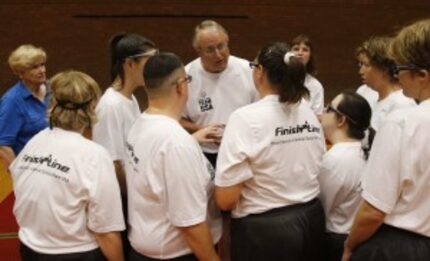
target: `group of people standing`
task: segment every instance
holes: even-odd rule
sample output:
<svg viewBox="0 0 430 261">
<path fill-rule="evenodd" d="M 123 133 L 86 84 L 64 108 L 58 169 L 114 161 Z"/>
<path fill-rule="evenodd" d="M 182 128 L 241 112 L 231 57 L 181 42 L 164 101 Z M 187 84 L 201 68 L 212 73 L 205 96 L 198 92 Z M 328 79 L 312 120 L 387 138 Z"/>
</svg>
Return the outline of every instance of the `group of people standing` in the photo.
<svg viewBox="0 0 430 261">
<path fill-rule="evenodd" d="M 68 71 L 58 73 L 46 84 L 45 64 L 47 57 L 43 50 L 30 45 L 21 46 L 10 55 L 9 64 L 21 80 L 3 96 L 0 105 L 0 157 L 8 166 L 13 179 L 16 199 L 14 211 L 19 227 L 22 260 L 218 260 L 229 249 L 231 260 L 424 260 L 430 259 L 429 191 L 430 171 L 428 161 L 430 138 L 427 134 L 430 118 L 430 20 L 424 20 L 403 28 L 394 38 L 372 37 L 357 49 L 359 73 L 366 85 L 355 91 L 343 91 L 324 107 L 324 89 L 315 76 L 314 49 L 308 36 L 300 35 L 289 44 L 278 42 L 263 45 L 252 62 L 230 55 L 228 32 L 216 21 L 206 20 L 196 26 L 192 43 L 199 57 L 185 66 L 176 54 L 159 51 L 155 43 L 139 34 L 118 34 L 111 39 L 111 85 L 102 96 L 99 86 L 91 77 L 82 72 Z M 138 88 L 145 88 L 149 105 L 142 114 L 133 92 Z"/>
</svg>

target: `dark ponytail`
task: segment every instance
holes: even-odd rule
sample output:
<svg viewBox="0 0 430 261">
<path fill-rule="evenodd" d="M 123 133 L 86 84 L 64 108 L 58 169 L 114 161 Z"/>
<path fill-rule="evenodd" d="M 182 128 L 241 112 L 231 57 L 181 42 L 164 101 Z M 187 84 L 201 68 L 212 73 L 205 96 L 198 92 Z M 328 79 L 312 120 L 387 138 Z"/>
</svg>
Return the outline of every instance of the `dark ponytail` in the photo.
<svg viewBox="0 0 430 261">
<path fill-rule="evenodd" d="M 277 42 L 275 43 L 269 44 L 262 48 L 257 57 L 258 64 L 262 66 L 266 73 L 268 81 L 276 88 L 280 97 L 279 99 L 281 103 L 285 102 L 296 103 L 309 96 L 309 91 L 304 85 L 306 74 L 306 69 L 302 62 L 291 53 L 289 53 L 289 49 L 286 43 Z"/>
<path fill-rule="evenodd" d="M 368 102 L 362 96 L 351 90 L 341 92 L 342 98 L 336 109 L 344 116 L 346 121 L 348 125 L 348 130 L 347 135 L 352 138 L 362 140 L 367 137 L 366 141 L 362 142 L 363 144 L 362 148 L 366 159 L 368 158 L 371 148 L 375 134 L 375 130 L 370 127 L 370 122 L 372 114 L 371 108 Z"/>
<path fill-rule="evenodd" d="M 109 43 L 110 47 L 111 61 L 111 68 L 110 72 L 111 80 L 115 80 L 119 76 L 123 82 L 124 78 L 123 63 L 125 62 L 126 58 L 143 53 L 155 48 L 155 44 L 150 40 L 140 35 L 136 34 L 118 33 L 111 38 Z"/>
</svg>

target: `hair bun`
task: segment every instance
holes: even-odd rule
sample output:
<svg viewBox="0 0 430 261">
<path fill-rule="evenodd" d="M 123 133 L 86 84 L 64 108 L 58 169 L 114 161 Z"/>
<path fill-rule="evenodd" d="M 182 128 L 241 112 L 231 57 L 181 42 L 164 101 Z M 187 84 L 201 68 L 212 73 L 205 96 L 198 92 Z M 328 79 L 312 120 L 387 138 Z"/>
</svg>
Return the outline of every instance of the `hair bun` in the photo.
<svg viewBox="0 0 430 261">
<path fill-rule="evenodd" d="M 288 51 L 290 52 L 287 52 L 284 56 L 284 63 L 287 65 L 289 65 L 291 57 L 295 57 L 296 56 L 294 52 Z"/>
</svg>

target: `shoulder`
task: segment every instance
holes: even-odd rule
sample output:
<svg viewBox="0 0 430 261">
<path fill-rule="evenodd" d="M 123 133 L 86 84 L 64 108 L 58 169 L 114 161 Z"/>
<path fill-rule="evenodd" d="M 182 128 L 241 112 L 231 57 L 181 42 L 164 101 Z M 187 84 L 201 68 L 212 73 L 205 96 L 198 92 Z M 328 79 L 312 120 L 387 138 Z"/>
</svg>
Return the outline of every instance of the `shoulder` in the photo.
<svg viewBox="0 0 430 261">
<path fill-rule="evenodd" d="M 305 79 L 305 83 L 308 87 L 312 87 L 318 89 L 323 89 L 323 87 L 319 80 L 318 80 L 313 76 L 311 74 L 307 74 Z"/>
<path fill-rule="evenodd" d="M 201 62 L 200 58 L 197 58 L 188 63 L 185 67 L 185 71 L 190 74 L 196 72 L 196 70 L 200 68 L 201 66 Z"/>
<path fill-rule="evenodd" d="M 2 102 L 14 102 L 19 98 L 21 97 L 21 94 L 19 82 L 18 82 L 6 91 L 2 97 Z"/>
</svg>

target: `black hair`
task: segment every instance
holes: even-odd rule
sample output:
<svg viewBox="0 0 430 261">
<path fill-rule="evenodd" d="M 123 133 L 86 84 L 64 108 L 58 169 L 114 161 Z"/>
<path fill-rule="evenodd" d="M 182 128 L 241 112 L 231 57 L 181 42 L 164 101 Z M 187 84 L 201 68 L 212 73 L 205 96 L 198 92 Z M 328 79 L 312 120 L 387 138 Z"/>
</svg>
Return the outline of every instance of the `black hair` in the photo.
<svg viewBox="0 0 430 261">
<path fill-rule="evenodd" d="M 268 81 L 273 85 L 277 87 L 280 98 L 279 97 L 280 102 L 286 102 L 297 103 L 303 98 L 309 96 L 309 91 L 304 85 L 306 74 L 305 66 L 303 64 L 298 58 L 294 57 L 289 58 L 288 65 L 284 60 L 284 56 L 289 50 L 287 43 L 277 42 L 266 45 L 262 48 L 257 56 L 257 62 L 262 66 L 266 73 Z"/>
<path fill-rule="evenodd" d="M 307 35 L 301 34 L 297 36 L 292 40 L 291 46 L 303 44 L 309 47 L 310 51 L 310 58 L 307 64 L 306 65 L 306 72 L 312 75 L 316 75 L 317 71 L 316 70 L 316 63 L 314 57 L 314 48 L 312 43 L 310 39 Z"/>
<path fill-rule="evenodd" d="M 349 137 L 361 140 L 366 137 L 366 131 L 369 131 L 368 136 L 366 141 L 362 148 L 366 159 L 368 158 L 375 134 L 376 133 L 374 129 L 370 127 L 370 123 L 372 115 L 372 110 L 367 100 L 360 95 L 355 92 L 351 90 L 347 90 L 342 92 L 341 91 L 342 99 L 338 105 L 337 110 L 346 116 L 345 119 L 348 125 L 348 130 L 347 134 Z"/>
<path fill-rule="evenodd" d="M 183 64 L 180 58 L 176 55 L 172 53 L 160 53 L 149 58 L 145 65 L 143 74 L 145 81 L 145 86 L 148 90 L 155 89 L 161 86 L 164 82 L 173 72 L 179 68 L 183 67 Z"/>
<path fill-rule="evenodd" d="M 111 69 L 110 73 L 112 82 L 118 75 L 124 82 L 124 77 L 123 64 L 128 57 L 139 54 L 144 53 L 150 50 L 155 48 L 155 44 L 150 40 L 142 36 L 137 34 L 127 33 L 118 33 L 111 38 L 110 41 L 111 65 Z M 135 58 L 133 59 L 137 60 L 140 58 Z"/>
</svg>

